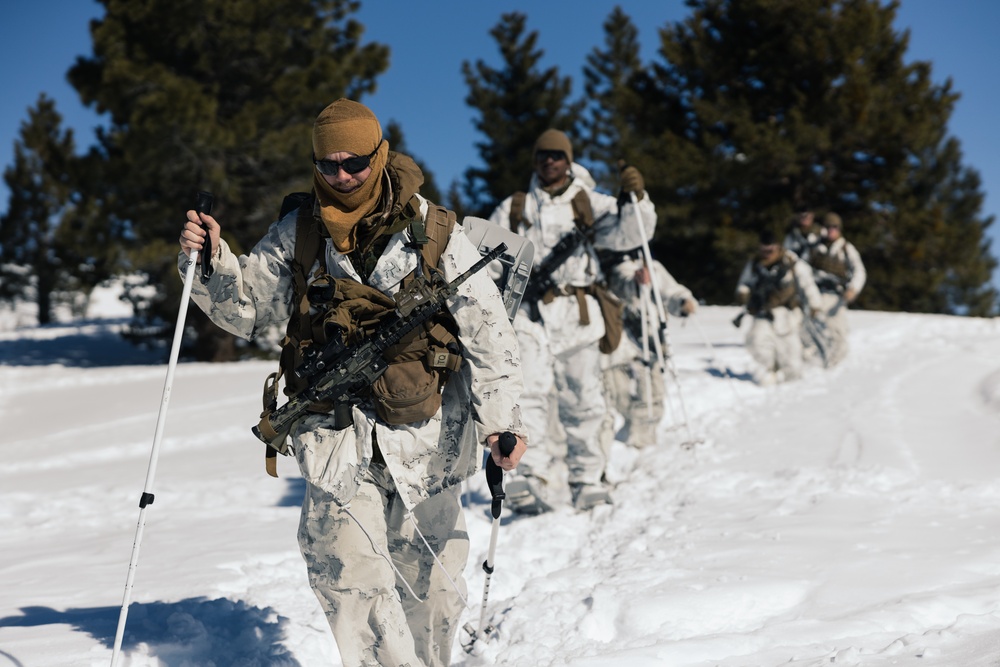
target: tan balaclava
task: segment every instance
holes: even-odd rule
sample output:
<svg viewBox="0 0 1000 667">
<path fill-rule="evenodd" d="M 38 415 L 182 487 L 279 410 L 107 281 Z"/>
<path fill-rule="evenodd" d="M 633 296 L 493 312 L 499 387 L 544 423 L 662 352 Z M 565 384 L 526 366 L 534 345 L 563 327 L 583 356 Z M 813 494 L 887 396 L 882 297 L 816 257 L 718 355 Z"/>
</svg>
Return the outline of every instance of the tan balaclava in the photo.
<svg viewBox="0 0 1000 667">
<path fill-rule="evenodd" d="M 382 194 L 382 172 L 387 162 L 389 146 L 383 140 L 380 123 L 372 111 L 360 103 L 341 98 L 328 106 L 321 112 L 314 123 L 313 134 L 313 151 L 316 159 L 322 159 L 331 153 L 347 151 L 359 156 L 367 156 L 378 149 L 371 162 L 371 173 L 366 181 L 356 190 L 347 194 L 339 192 L 332 188 L 314 167 L 314 187 L 320 206 L 322 220 L 328 231 L 338 252 L 347 253 L 354 249 L 356 242 L 356 228 L 359 221 L 374 211 Z"/>
<path fill-rule="evenodd" d="M 573 154 L 572 145 L 567 135 L 561 131 L 554 129 L 548 129 L 541 134 L 536 141 L 533 152 L 533 157 L 538 151 L 547 150 L 563 151 L 566 155 L 569 163 L 573 163 Z"/>
</svg>

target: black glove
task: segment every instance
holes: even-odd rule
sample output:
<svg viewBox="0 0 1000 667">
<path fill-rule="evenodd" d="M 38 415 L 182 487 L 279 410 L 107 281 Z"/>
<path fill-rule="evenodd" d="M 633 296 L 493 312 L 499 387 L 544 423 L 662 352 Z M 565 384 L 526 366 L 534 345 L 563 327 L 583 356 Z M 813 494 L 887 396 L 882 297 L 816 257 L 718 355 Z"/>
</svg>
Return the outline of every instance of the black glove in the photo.
<svg viewBox="0 0 1000 667">
<path fill-rule="evenodd" d="M 627 166 L 621 171 L 620 180 L 621 191 L 624 193 L 634 192 L 640 196 L 644 191 L 644 180 L 641 174 L 637 168 L 633 166 Z"/>
</svg>

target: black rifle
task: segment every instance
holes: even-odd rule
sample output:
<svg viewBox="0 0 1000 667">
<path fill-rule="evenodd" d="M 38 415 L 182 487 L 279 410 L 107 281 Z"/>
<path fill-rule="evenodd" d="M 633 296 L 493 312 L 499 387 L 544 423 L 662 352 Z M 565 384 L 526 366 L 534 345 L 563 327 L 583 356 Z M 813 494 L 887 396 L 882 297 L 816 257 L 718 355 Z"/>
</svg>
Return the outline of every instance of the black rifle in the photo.
<svg viewBox="0 0 1000 667">
<path fill-rule="evenodd" d="M 339 337 L 334 337 L 326 346 L 304 364 L 311 373 L 302 373 L 298 368 L 299 375 L 310 375 L 308 387 L 269 414 L 265 412 L 260 421 L 252 430 L 256 437 L 278 451 L 282 450 L 284 441 L 296 421 L 307 413 L 312 404 L 332 400 L 334 404 L 334 428 L 341 429 L 352 425 L 352 406 L 360 402 L 376 379 L 386 371 L 388 364 L 383 355 L 407 334 L 428 320 L 445 306 L 447 300 L 454 295 L 461 284 L 508 249 L 502 242 L 452 282 L 445 282 L 438 272 L 430 272 L 430 278 L 420 275 L 405 289 L 395 294 L 396 308 L 379 329 L 362 341 L 346 347 Z"/>
<path fill-rule="evenodd" d="M 538 301 L 542 299 L 548 291 L 557 286 L 552 274 L 573 255 L 586 238 L 578 228 L 574 228 L 572 232 L 565 234 L 552 249 L 543 262 L 532 271 L 521 302 L 529 305 L 532 320 L 537 321 L 541 318 L 538 308 Z"/>
</svg>

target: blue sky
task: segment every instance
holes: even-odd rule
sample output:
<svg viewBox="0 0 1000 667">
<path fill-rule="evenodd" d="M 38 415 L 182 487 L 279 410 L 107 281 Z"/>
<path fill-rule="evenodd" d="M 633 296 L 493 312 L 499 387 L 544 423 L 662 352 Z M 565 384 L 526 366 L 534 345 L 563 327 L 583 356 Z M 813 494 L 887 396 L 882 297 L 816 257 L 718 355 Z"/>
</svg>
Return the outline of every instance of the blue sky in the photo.
<svg viewBox="0 0 1000 667">
<path fill-rule="evenodd" d="M 602 23 L 616 5 L 620 5 L 639 28 L 644 60 L 653 59 L 658 41 L 657 30 L 668 22 L 682 19 L 688 12 L 681 0 L 591 0 L 532 2 L 505 0 L 474 2 L 466 0 L 435 0 L 420 3 L 409 0 L 364 0 L 358 18 L 366 27 L 365 40 L 388 44 L 393 52 L 390 69 L 378 78 L 378 91 L 364 100 L 384 122 L 393 119 L 402 125 L 410 151 L 425 162 L 442 188 L 478 161 L 474 144 L 483 138 L 472 127 L 474 112 L 464 102 L 467 90 L 461 75 L 461 63 L 481 59 L 498 67 L 501 60 L 489 31 L 504 12 L 520 11 L 528 15 L 528 29 L 539 32 L 539 46 L 545 51 L 542 66 L 558 66 L 562 74 L 575 77 L 574 93 L 581 90 L 580 76 L 586 54 L 603 43 Z M 954 89 L 962 94 L 949 123 L 949 132 L 963 143 L 963 163 L 980 171 L 986 196 L 984 212 L 999 218 L 990 231 L 995 256 L 1000 254 L 1000 132 L 995 116 L 1000 103 L 995 64 L 1000 61 L 1000 43 L 995 34 L 1000 25 L 1000 3 L 989 0 L 903 0 L 897 16 L 897 30 L 910 29 L 908 60 L 931 61 L 935 82 L 951 77 Z M 73 127 L 80 147 L 89 144 L 100 118 L 83 106 L 64 75 L 78 55 L 90 55 L 89 19 L 103 15 L 103 6 L 90 0 L 40 0 L 36 2 L 6 2 L 0 14 L 0 166 L 12 163 L 14 142 L 28 111 L 43 91 L 54 99 L 67 127 Z M 6 210 L 8 191 L 0 183 L 0 211 Z M 436 102 L 428 102 L 432 90 Z"/>
</svg>

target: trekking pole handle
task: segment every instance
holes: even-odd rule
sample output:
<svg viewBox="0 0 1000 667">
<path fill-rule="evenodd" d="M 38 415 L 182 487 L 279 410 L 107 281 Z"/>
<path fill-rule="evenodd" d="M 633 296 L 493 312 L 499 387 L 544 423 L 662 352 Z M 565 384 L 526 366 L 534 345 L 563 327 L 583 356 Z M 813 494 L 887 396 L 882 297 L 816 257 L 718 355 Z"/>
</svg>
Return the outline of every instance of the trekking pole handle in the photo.
<svg viewBox="0 0 1000 667">
<path fill-rule="evenodd" d="M 207 228 L 203 223 L 202 226 L 206 231 L 206 235 L 201 256 L 201 275 L 202 281 L 208 280 L 211 276 L 213 272 L 211 264 L 211 259 L 213 255 L 213 251 L 211 237 L 207 232 Z M 195 211 L 201 214 L 211 215 L 214 198 L 212 193 L 205 191 L 201 191 L 197 193 Z"/>
<path fill-rule="evenodd" d="M 516 447 L 517 439 L 515 435 L 509 431 L 505 431 L 500 435 L 498 444 L 502 456 L 509 457 Z"/>
<path fill-rule="evenodd" d="M 491 512 L 494 519 L 498 519 L 501 512 L 502 502 L 505 497 L 503 486 L 503 471 L 493 460 L 492 455 L 487 455 L 485 470 L 487 481 L 487 485 L 490 491 L 492 499 Z M 506 430 L 499 437 L 498 446 L 502 457 L 508 457 L 513 452 L 517 442 L 516 435 Z"/>
</svg>

